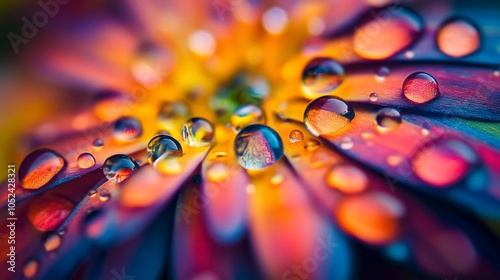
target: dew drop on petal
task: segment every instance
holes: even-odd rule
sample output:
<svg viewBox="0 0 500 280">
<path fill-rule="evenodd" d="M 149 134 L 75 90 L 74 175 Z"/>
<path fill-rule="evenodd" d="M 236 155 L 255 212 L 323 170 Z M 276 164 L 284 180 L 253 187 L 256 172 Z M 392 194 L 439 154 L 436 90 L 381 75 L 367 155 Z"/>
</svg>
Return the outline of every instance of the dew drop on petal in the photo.
<svg viewBox="0 0 500 280">
<path fill-rule="evenodd" d="M 341 83 L 344 77 L 344 70 L 341 64 L 330 58 L 315 58 L 308 63 L 305 67 L 302 74 L 302 89 L 306 96 L 313 98 L 317 94 L 322 94 L 327 93 L 338 87 Z"/>
<path fill-rule="evenodd" d="M 388 157 L 387 155 L 386 162 L 391 166 L 396 166 L 400 164 L 404 159 L 401 155 L 389 155 Z"/>
<path fill-rule="evenodd" d="M 92 189 L 88 191 L 87 195 L 92 198 L 96 196 L 97 195 L 97 191 L 94 189 Z"/>
<path fill-rule="evenodd" d="M 66 218 L 70 213 L 73 210 L 74 206 L 71 202 L 64 198 L 59 196 L 43 196 L 31 202 L 29 207 L 28 214 L 28 218 L 32 224 L 35 228 L 41 231 L 46 231 L 55 230 Z"/>
<path fill-rule="evenodd" d="M 126 155 L 121 154 L 117 154 L 110 157 L 106 159 L 103 165 L 103 172 L 107 179 L 115 183 L 119 183 L 128 178 L 135 170 L 139 168 L 139 165 L 130 157 Z"/>
<path fill-rule="evenodd" d="M 288 17 L 286 13 L 286 11 L 279 7 L 272 7 L 272 8 L 266 11 L 262 16 L 262 23 L 265 30 L 269 33 L 275 35 L 279 34 L 283 31 L 286 26 L 288 22 Z"/>
<path fill-rule="evenodd" d="M 113 133 L 116 139 L 127 141 L 125 140 L 132 140 L 137 138 L 142 135 L 142 126 L 139 120 L 135 118 L 131 117 L 122 117 L 114 122 L 113 127 Z"/>
<path fill-rule="evenodd" d="M 282 140 L 274 130 L 267 126 L 259 124 L 253 124 L 243 129 L 236 137 L 234 143 L 234 149 L 238 163 L 246 169 L 253 170 L 259 170 L 271 166 L 280 159 L 281 159 L 284 153 Z"/>
<path fill-rule="evenodd" d="M 369 59 L 385 59 L 403 50 L 416 40 L 423 26 L 421 19 L 414 13 L 406 9 L 402 8 L 395 10 L 390 10 L 383 8 L 371 12 L 367 19 L 362 22 L 356 30 L 353 37 L 354 43 L 354 51 L 361 57 Z"/>
<path fill-rule="evenodd" d="M 103 147 L 104 145 L 104 141 L 102 139 L 98 138 L 96 139 L 92 142 L 92 146 L 97 150 Z"/>
<path fill-rule="evenodd" d="M 271 178 L 271 184 L 276 185 L 280 185 L 284 180 L 284 175 L 280 173 L 276 174 Z"/>
<path fill-rule="evenodd" d="M 25 277 L 29 279 L 33 278 L 36 274 L 38 270 L 39 265 L 38 261 L 34 260 L 28 260 L 23 266 L 23 272 Z"/>
<path fill-rule="evenodd" d="M 292 130 L 289 135 L 289 139 L 291 143 L 297 143 L 303 141 L 304 137 L 303 133 L 299 130 Z"/>
<path fill-rule="evenodd" d="M 353 148 L 354 144 L 353 140 L 352 138 L 348 136 L 345 136 L 341 139 L 340 144 L 340 148 L 344 150 L 348 150 Z"/>
<path fill-rule="evenodd" d="M 311 101 L 304 112 L 304 123 L 309 132 L 315 136 L 327 136 L 335 134 L 335 133 L 348 125 L 354 117 L 355 115 L 353 108 L 345 101 L 339 97 L 331 96 L 323 96 Z"/>
<path fill-rule="evenodd" d="M 61 245 L 62 241 L 62 240 L 61 236 L 55 233 L 52 233 L 46 237 L 44 243 L 44 247 L 47 252 L 56 250 Z"/>
<path fill-rule="evenodd" d="M 182 130 L 182 137 L 184 142 L 188 145 L 192 147 L 198 147 L 209 146 L 214 142 L 215 130 L 214 126 L 206 119 L 202 118 L 195 117 L 190 119 L 183 125 Z"/>
<path fill-rule="evenodd" d="M 304 147 L 307 151 L 311 152 L 317 149 L 321 144 L 318 139 L 316 139 L 311 138 L 307 140 L 305 145 Z"/>
<path fill-rule="evenodd" d="M 378 127 L 382 129 L 391 129 L 396 127 L 402 122 L 402 118 L 400 112 L 397 110 L 393 108 L 382 108 L 377 112 L 376 117 L 376 122 Z"/>
<path fill-rule="evenodd" d="M 476 51 L 480 45 L 480 34 L 476 27 L 467 20 L 459 18 L 455 18 L 447 22 L 439 28 L 437 35 L 437 44 L 440 50 L 446 55 L 457 58 L 468 55 Z"/>
<path fill-rule="evenodd" d="M 336 165 L 328 171 L 326 177 L 326 181 L 329 186 L 333 188 L 349 194 L 356 193 L 363 191 L 367 186 L 368 182 L 368 178 L 366 174 L 358 168 L 354 166 L 350 165 Z"/>
<path fill-rule="evenodd" d="M 210 32 L 203 30 L 197 30 L 190 35 L 188 39 L 188 45 L 192 52 L 200 56 L 206 57 L 211 55 L 215 52 L 216 48 L 216 41 L 214 37 Z"/>
<path fill-rule="evenodd" d="M 477 160 L 477 155 L 467 144 L 455 139 L 450 139 L 440 143 L 432 144 L 419 150 L 412 159 L 412 167 L 416 175 L 423 181 L 435 187 L 442 188 L 447 187 L 463 179 L 469 172 L 473 163 Z"/>
<path fill-rule="evenodd" d="M 241 106 L 237 108 L 233 114 L 231 115 L 229 123 L 233 131 L 237 133 L 242 129 L 247 126 L 253 124 L 265 124 L 266 119 L 264 113 L 261 108 L 255 105 L 251 104 L 247 104 Z"/>
<path fill-rule="evenodd" d="M 86 169 L 91 167 L 95 165 L 96 161 L 94 157 L 91 153 L 83 153 L 78 157 L 77 162 L 79 168 Z"/>
<path fill-rule="evenodd" d="M 369 95 L 369 100 L 373 102 L 376 102 L 378 99 L 378 94 L 374 92 Z"/>
<path fill-rule="evenodd" d="M 49 149 L 40 149 L 32 152 L 23 160 L 19 169 L 19 178 L 21 182 L 21 186 L 26 189 L 38 189 L 46 184 L 65 167 L 65 159 L 57 153 Z"/>
<path fill-rule="evenodd" d="M 380 82 L 384 81 L 386 77 L 390 74 L 390 69 L 388 67 L 384 66 L 381 66 L 377 71 L 375 75 L 376 80 L 379 82 Z"/>
<path fill-rule="evenodd" d="M 404 97 L 413 102 L 419 104 L 423 104 L 428 102 L 439 97 L 439 90 L 437 81 L 430 75 L 424 72 L 416 72 L 411 74 L 404 80 L 403 85 L 403 93 Z"/>
<path fill-rule="evenodd" d="M 177 157 L 182 156 L 183 153 L 181 144 L 174 138 L 168 135 L 158 135 L 151 139 L 147 147 L 147 157 L 149 163 L 154 163 L 157 159 L 163 155 L 165 155 L 168 157 Z"/>
<path fill-rule="evenodd" d="M 101 190 L 99 193 L 99 198 L 101 202 L 105 202 L 109 200 L 111 197 L 111 195 L 108 190 Z"/>
<path fill-rule="evenodd" d="M 171 157 L 165 154 L 164 154 L 157 159 L 153 165 L 156 169 L 157 170 L 164 175 L 176 175 L 180 174 L 183 170 L 183 167 L 178 157 Z"/>
</svg>

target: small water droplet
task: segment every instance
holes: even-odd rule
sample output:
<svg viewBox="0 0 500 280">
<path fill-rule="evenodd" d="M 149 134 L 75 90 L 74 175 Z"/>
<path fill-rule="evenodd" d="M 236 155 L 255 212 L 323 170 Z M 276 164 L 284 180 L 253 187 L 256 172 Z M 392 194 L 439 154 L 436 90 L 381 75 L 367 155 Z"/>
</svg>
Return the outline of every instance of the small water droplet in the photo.
<svg viewBox="0 0 500 280">
<path fill-rule="evenodd" d="M 280 159 L 281 159 L 284 153 L 283 148 L 283 144 L 280 137 L 274 130 L 267 126 L 259 124 L 253 124 L 243 129 L 236 137 L 234 143 L 234 149 L 238 163 L 246 169 L 253 170 L 259 170 L 271 166 Z"/>
<path fill-rule="evenodd" d="M 103 172 L 107 179 L 115 183 L 119 183 L 128 178 L 133 172 L 135 170 L 139 168 L 139 165 L 130 157 L 126 155 L 121 154 L 117 154 L 107 158 L 103 165 Z"/>
<path fill-rule="evenodd" d="M 62 242 L 62 239 L 58 234 L 54 233 L 50 233 L 45 239 L 44 243 L 44 247 L 47 252 L 56 250 L 60 246 Z"/>
<path fill-rule="evenodd" d="M 467 20 L 462 18 L 454 18 L 443 24 L 439 29 L 437 36 L 437 44 L 440 50 L 446 55 L 457 58 L 468 55 L 476 51 L 480 45 L 480 34 L 475 26 Z"/>
<path fill-rule="evenodd" d="M 190 146 L 195 147 L 199 147 L 208 146 L 212 144 L 214 140 L 215 133 L 215 129 L 211 123 L 207 119 L 195 117 L 190 119 L 183 125 L 182 130 L 182 137 L 184 142 Z"/>
<path fill-rule="evenodd" d="M 19 178 L 21 182 L 21 186 L 26 189 L 38 189 L 46 184 L 65 167 L 65 160 L 57 153 L 49 149 L 40 149 L 32 152 L 24 159 L 19 169 Z"/>
<path fill-rule="evenodd" d="M 392 166 L 396 166 L 400 164 L 403 160 L 404 158 L 400 155 L 389 155 L 386 160 L 389 165 Z"/>
<path fill-rule="evenodd" d="M 116 139 L 122 140 L 124 141 L 136 139 L 142 135 L 142 127 L 140 122 L 136 118 L 130 117 L 122 117 L 114 122 L 113 129 L 113 133 Z"/>
<path fill-rule="evenodd" d="M 384 66 L 381 66 L 377 71 L 375 75 L 376 80 L 379 82 L 380 82 L 384 81 L 386 77 L 390 74 L 390 69 L 388 67 Z"/>
<path fill-rule="evenodd" d="M 256 188 L 253 184 L 249 184 L 248 186 L 247 184 L 246 190 L 248 194 L 252 194 L 255 193 L 256 189 Z"/>
<path fill-rule="evenodd" d="M 253 124 L 264 124 L 266 120 L 264 113 L 261 108 L 255 105 L 251 104 L 247 104 L 239 107 L 235 110 L 235 112 L 231 115 L 229 123 L 233 131 L 237 133 L 242 129 L 247 126 Z"/>
<path fill-rule="evenodd" d="M 183 167 L 178 157 L 171 157 L 165 154 L 164 154 L 157 159 L 153 165 L 159 172 L 165 175 L 175 175 L 179 174 L 183 171 Z"/>
<path fill-rule="evenodd" d="M 104 145 L 104 141 L 102 139 L 98 138 L 96 139 L 92 142 L 92 144 L 93 148 L 97 150 L 101 149 Z"/>
<path fill-rule="evenodd" d="M 157 118 L 157 119 L 163 127 L 169 129 L 173 127 L 178 127 L 183 123 L 189 118 L 190 112 L 189 108 L 185 102 L 179 101 L 168 101 L 161 103 Z"/>
<path fill-rule="evenodd" d="M 96 162 L 95 159 L 91 153 L 83 153 L 78 157 L 77 162 L 79 168 L 86 169 L 91 167 L 95 165 Z"/>
<path fill-rule="evenodd" d="M 348 150 L 354 147 L 354 143 L 352 138 L 348 136 L 344 136 L 341 140 L 340 144 L 340 148 L 344 150 Z"/>
<path fill-rule="evenodd" d="M 302 88 L 306 96 L 307 97 L 314 98 L 318 94 L 322 94 L 330 92 L 339 86 L 344 78 L 344 70 L 341 64 L 329 58 L 315 58 L 307 64 L 302 74 Z"/>
<path fill-rule="evenodd" d="M 405 53 L 405 57 L 408 59 L 413 59 L 415 55 L 416 54 L 412 51 L 406 51 Z"/>
<path fill-rule="evenodd" d="M 307 140 L 305 145 L 304 147 L 307 151 L 311 152 L 317 149 L 321 144 L 317 139 L 316 139 L 311 138 Z"/>
<path fill-rule="evenodd" d="M 307 129 L 315 136 L 328 136 L 333 135 L 338 131 L 347 126 L 355 116 L 353 108 L 345 101 L 339 97 L 331 96 L 323 96 L 311 101 L 304 112 L 304 122 Z"/>
<path fill-rule="evenodd" d="M 25 277 L 29 279 L 34 277 L 36 274 L 38 270 L 39 264 L 37 260 L 28 260 L 23 266 L 23 272 Z"/>
<path fill-rule="evenodd" d="M 378 94 L 374 92 L 369 95 L 369 100 L 373 102 L 376 102 L 378 99 Z"/>
<path fill-rule="evenodd" d="M 228 167 L 224 162 L 217 161 L 212 163 L 208 166 L 206 171 L 207 177 L 208 180 L 215 183 L 219 183 L 226 182 L 230 177 L 230 173 Z"/>
<path fill-rule="evenodd" d="M 200 56 L 205 57 L 211 56 L 215 52 L 217 43 L 214 37 L 210 32 L 203 30 L 197 30 L 191 34 L 188 39 L 188 45 L 192 52 Z"/>
<path fill-rule="evenodd" d="M 366 130 L 362 132 L 361 135 L 363 139 L 368 139 L 373 138 L 374 134 L 374 132 L 370 130 Z"/>
<path fill-rule="evenodd" d="M 496 77 L 500 76 L 500 68 L 497 69 L 493 71 L 493 75 Z"/>
<path fill-rule="evenodd" d="M 264 28 L 267 32 L 271 34 L 276 35 L 280 34 L 285 28 L 288 22 L 288 17 L 286 11 L 279 7 L 273 7 L 268 10 L 262 15 L 262 23 Z"/>
<path fill-rule="evenodd" d="M 419 104 L 423 104 L 428 102 L 436 98 L 438 98 L 439 94 L 438 84 L 436 80 L 430 75 L 424 72 L 416 72 L 411 74 L 407 77 L 403 83 L 403 95 L 409 100 L 415 103 Z"/>
<path fill-rule="evenodd" d="M 277 174 L 275 174 L 271 179 L 271 184 L 275 185 L 279 185 L 284 181 L 284 177 L 283 174 L 279 173 Z"/>
<path fill-rule="evenodd" d="M 174 138 L 168 135 L 158 135 L 151 139 L 147 147 L 147 157 L 149 163 L 154 163 L 160 156 L 165 155 L 168 157 L 177 157 L 182 156 L 183 153 L 181 144 Z"/>
<path fill-rule="evenodd" d="M 111 196 L 111 195 L 108 190 L 101 190 L 99 193 L 99 198 L 101 202 L 105 202 L 109 200 Z"/>
<path fill-rule="evenodd" d="M 88 191 L 87 195 L 92 198 L 96 196 L 97 192 L 95 189 L 92 189 Z"/>
<path fill-rule="evenodd" d="M 391 9 L 387 16 L 383 13 L 387 13 L 387 8 L 382 8 L 374 10 L 362 20 L 355 32 L 353 37 L 354 43 L 354 51 L 361 57 L 369 59 L 385 59 L 403 50 L 416 40 L 422 29 L 422 20 L 414 13 L 404 8 L 399 7 L 398 9 Z"/>
<path fill-rule="evenodd" d="M 397 110 L 393 108 L 382 108 L 377 112 L 376 117 L 376 121 L 378 128 L 385 129 L 391 129 L 396 127 L 402 122 L 402 118 L 400 112 Z"/>
<path fill-rule="evenodd" d="M 366 174 L 358 168 L 354 166 L 350 165 L 336 165 L 327 172 L 326 179 L 327 184 L 331 187 L 341 191 L 348 194 L 357 193 L 363 191 L 367 186 L 368 182 L 368 178 Z"/>
<path fill-rule="evenodd" d="M 292 130 L 289 135 L 289 139 L 291 143 L 297 143 L 303 141 L 304 137 L 303 133 L 299 130 Z"/>
</svg>

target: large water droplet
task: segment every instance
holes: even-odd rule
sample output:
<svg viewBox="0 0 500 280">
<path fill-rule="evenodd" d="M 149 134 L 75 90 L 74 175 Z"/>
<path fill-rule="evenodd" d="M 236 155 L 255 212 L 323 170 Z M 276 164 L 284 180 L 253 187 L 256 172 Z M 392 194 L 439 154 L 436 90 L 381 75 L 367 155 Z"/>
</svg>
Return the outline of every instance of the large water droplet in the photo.
<svg viewBox="0 0 500 280">
<path fill-rule="evenodd" d="M 467 175 L 473 163 L 477 162 L 477 155 L 469 146 L 459 140 L 454 139 L 450 139 L 439 143 L 432 144 L 420 150 L 412 159 L 412 166 L 415 173 L 421 180 L 436 187 L 447 187 L 459 181 Z"/>
<path fill-rule="evenodd" d="M 418 36 L 422 28 L 422 22 L 418 16 L 406 9 L 399 7 L 397 9 L 389 6 L 371 12 L 361 23 L 360 27 L 355 31 L 354 38 L 354 50 L 360 57 L 371 59 L 382 59 L 387 58 L 401 51 L 411 44 Z"/>
<path fill-rule="evenodd" d="M 151 139 L 147 147 L 147 153 L 148 162 L 153 163 L 160 157 L 166 154 L 167 157 L 180 157 L 183 153 L 181 144 L 174 138 L 168 135 L 158 135 Z"/>
<path fill-rule="evenodd" d="M 214 140 L 215 132 L 215 128 L 207 119 L 195 117 L 190 119 L 183 125 L 182 130 L 182 137 L 184 142 L 190 146 L 195 147 L 199 147 L 208 146 L 212 144 Z"/>
<path fill-rule="evenodd" d="M 34 277 L 36 274 L 38 270 L 39 265 L 38 261 L 34 260 L 28 260 L 23 266 L 23 272 L 25 277 L 29 279 Z"/>
<path fill-rule="evenodd" d="M 78 157 L 77 162 L 79 168 L 86 169 L 91 167 L 95 165 L 96 161 L 92 154 L 88 153 L 83 153 Z"/>
<path fill-rule="evenodd" d="M 142 127 L 140 122 L 136 118 L 130 117 L 122 117 L 115 121 L 113 127 L 113 132 L 116 139 L 123 140 L 132 140 L 137 138 L 142 135 Z"/>
<path fill-rule="evenodd" d="M 437 43 L 440 50 L 445 54 L 449 56 L 459 58 L 471 54 L 479 48 L 480 44 L 480 35 L 476 27 L 467 20 L 460 18 L 456 18 L 448 21 L 440 27 L 437 36 Z"/>
<path fill-rule="evenodd" d="M 424 72 L 416 72 L 411 74 L 407 77 L 403 83 L 403 95 L 409 100 L 415 103 L 420 104 L 426 103 L 438 97 L 439 95 L 439 90 L 437 81 L 430 75 Z"/>
<path fill-rule="evenodd" d="M 107 179 L 115 183 L 120 183 L 131 175 L 133 171 L 139 168 L 139 165 L 130 157 L 126 155 L 121 154 L 117 154 L 107 158 L 103 165 L 103 172 Z"/>
<path fill-rule="evenodd" d="M 292 130 L 289 135 L 290 142 L 294 143 L 301 142 L 304 138 L 304 134 L 299 130 Z"/>
<path fill-rule="evenodd" d="M 54 176 L 60 172 L 65 165 L 65 161 L 60 155 L 53 151 L 48 149 L 40 149 L 32 152 L 24 159 L 19 169 L 19 178 L 21 182 L 21 186 L 26 189 L 37 189 L 47 184 Z"/>
<path fill-rule="evenodd" d="M 326 181 L 329 186 L 345 193 L 357 193 L 363 191 L 367 186 L 368 182 L 368 178 L 366 174 L 358 168 L 354 166 L 350 165 L 337 165 L 332 168 L 327 174 Z"/>
<path fill-rule="evenodd" d="M 47 252 L 56 250 L 61 245 L 62 241 L 62 240 L 61 236 L 55 233 L 50 233 L 45 239 L 44 243 L 44 247 Z"/>
<path fill-rule="evenodd" d="M 377 112 L 376 117 L 376 121 L 379 128 L 386 129 L 391 129 L 396 127 L 402 122 L 402 118 L 400 112 L 397 110 L 393 108 L 382 108 Z"/>
<path fill-rule="evenodd" d="M 246 127 L 237 135 L 234 144 L 234 148 L 237 159 L 240 165 L 247 169 L 254 170 L 262 169 L 272 165 L 280 159 L 283 155 L 283 144 L 280 137 L 274 130 L 267 126 L 258 124 L 254 124 Z"/>
<path fill-rule="evenodd" d="M 74 205 L 69 201 L 63 197 L 50 195 L 48 196 L 38 197 L 33 201 L 30 202 L 28 213 L 28 218 L 34 227 L 38 230 L 43 231 L 47 231 L 54 230 L 63 222 L 73 209 Z"/>
<path fill-rule="evenodd" d="M 306 96 L 307 97 L 314 98 L 316 94 L 328 93 L 340 85 L 344 77 L 344 70 L 341 64 L 340 64 L 334 60 L 327 58 L 315 58 L 308 63 L 302 73 L 302 88 Z"/>
<path fill-rule="evenodd" d="M 159 110 L 157 119 L 164 127 L 170 129 L 170 128 L 179 126 L 189 117 L 190 113 L 189 108 L 185 102 L 179 101 L 166 101 L 161 104 Z"/>
<path fill-rule="evenodd" d="M 345 101 L 339 97 L 331 96 L 323 96 L 311 101 L 304 112 L 304 122 L 307 129 L 315 136 L 327 136 L 332 135 L 349 124 L 354 117 L 355 116 L 353 108 Z"/>
<path fill-rule="evenodd" d="M 253 124 L 264 124 L 266 120 L 265 115 L 261 108 L 255 105 L 250 104 L 246 104 L 241 106 L 237 108 L 230 118 L 230 125 L 233 131 L 237 133 L 242 129 L 247 126 Z"/>
</svg>

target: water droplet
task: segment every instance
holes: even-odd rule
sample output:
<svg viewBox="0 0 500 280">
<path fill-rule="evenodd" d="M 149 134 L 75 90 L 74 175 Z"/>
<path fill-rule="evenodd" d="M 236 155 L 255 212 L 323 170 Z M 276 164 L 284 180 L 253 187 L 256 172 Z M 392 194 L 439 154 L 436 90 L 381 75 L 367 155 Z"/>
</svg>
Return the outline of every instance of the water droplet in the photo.
<svg viewBox="0 0 500 280">
<path fill-rule="evenodd" d="M 34 277 L 36 274 L 39 266 L 38 261 L 34 260 L 29 260 L 24 264 L 23 269 L 24 276 L 29 279 Z"/>
<path fill-rule="evenodd" d="M 87 195 L 92 198 L 96 196 L 97 192 L 95 189 L 92 189 L 88 191 Z"/>
<path fill-rule="evenodd" d="M 88 153 L 83 153 L 78 157 L 77 162 L 79 168 L 86 169 L 91 167 L 95 165 L 96 161 L 92 154 Z"/>
<path fill-rule="evenodd" d="M 136 118 L 130 117 L 122 117 L 114 122 L 113 129 L 113 133 L 115 137 L 120 140 L 132 140 L 137 138 L 142 135 L 142 127 L 140 122 Z"/>
<path fill-rule="evenodd" d="M 274 130 L 267 126 L 258 124 L 253 124 L 243 129 L 236 137 L 234 143 L 234 150 L 239 164 L 246 169 L 253 170 L 259 170 L 271 166 L 283 156 L 283 144 L 280 137 Z"/>
<path fill-rule="evenodd" d="M 126 179 L 131 175 L 133 171 L 139 168 L 139 165 L 130 157 L 126 155 L 121 154 L 117 154 L 107 158 L 103 165 L 103 172 L 107 179 L 115 183 L 119 183 Z"/>
<path fill-rule="evenodd" d="M 317 139 L 309 138 L 311 139 L 308 139 L 304 147 L 307 151 L 311 152 L 317 149 L 321 144 Z"/>
<path fill-rule="evenodd" d="M 500 76 L 500 68 L 497 69 L 493 71 L 493 75 L 496 77 Z"/>
<path fill-rule="evenodd" d="M 353 38 L 354 42 L 354 51 L 361 57 L 369 59 L 385 59 L 403 50 L 416 40 L 422 29 L 422 20 L 414 13 L 404 8 L 400 7 L 397 9 L 391 9 L 387 7 L 374 10 L 361 21 L 360 27 L 356 30 Z"/>
<path fill-rule="evenodd" d="M 455 18 L 448 21 L 440 27 L 437 36 L 437 43 L 440 50 L 446 55 L 457 58 L 468 55 L 476 51 L 480 45 L 480 35 L 476 27 L 466 19 L 460 18 Z"/>
<path fill-rule="evenodd" d="M 166 101 L 161 104 L 160 107 L 157 118 L 159 122 L 163 125 L 163 127 L 169 129 L 173 127 L 178 127 L 183 123 L 189 118 L 190 112 L 189 108 L 185 102 L 179 101 Z"/>
<path fill-rule="evenodd" d="M 402 118 L 400 112 L 397 110 L 393 108 L 382 108 L 377 112 L 376 117 L 376 122 L 379 128 L 384 129 L 391 129 L 396 127 L 402 122 Z"/>
<path fill-rule="evenodd" d="M 178 157 L 173 157 L 169 156 L 166 154 L 164 154 L 157 159 L 153 165 L 159 172 L 165 175 L 175 175 L 179 174 L 183 171 L 183 167 Z"/>
<path fill-rule="evenodd" d="M 405 57 L 408 59 L 413 59 L 415 56 L 415 52 L 411 51 L 406 51 L 405 53 Z"/>
<path fill-rule="evenodd" d="M 472 164 L 478 159 L 476 154 L 467 144 L 455 139 L 449 139 L 439 143 L 434 143 L 420 150 L 412 159 L 412 166 L 415 173 L 421 180 L 436 187 L 447 187 L 461 180 L 470 171 Z"/>
<path fill-rule="evenodd" d="M 160 156 L 165 155 L 168 157 L 177 157 L 182 156 L 183 153 L 181 144 L 174 138 L 168 135 L 158 135 L 151 139 L 147 147 L 147 157 L 149 163 L 154 163 Z"/>
<path fill-rule="evenodd" d="M 390 69 L 388 67 L 382 66 L 377 71 L 375 77 L 378 82 L 380 82 L 384 81 L 386 77 L 390 74 Z"/>
<path fill-rule="evenodd" d="M 438 97 L 439 95 L 438 83 L 432 76 L 424 72 L 416 72 L 411 74 L 407 77 L 403 83 L 403 95 L 409 100 L 415 103 L 420 104 L 426 103 Z"/>
<path fill-rule="evenodd" d="M 65 160 L 57 153 L 49 149 L 40 149 L 32 152 L 24 159 L 19 169 L 19 178 L 21 182 L 21 186 L 26 189 L 37 189 L 45 185 L 56 175 L 62 170 L 65 165 Z"/>
<path fill-rule="evenodd" d="M 400 155 L 389 155 L 386 160 L 389 165 L 392 166 L 396 166 L 400 164 L 403 160 L 404 158 Z"/>
<path fill-rule="evenodd" d="M 289 135 L 289 139 L 291 143 L 297 143 L 303 141 L 304 137 L 304 134 L 299 130 L 292 130 Z"/>
<path fill-rule="evenodd" d="M 374 92 L 369 95 L 369 100 L 373 102 L 376 102 L 378 99 L 378 94 Z"/>
<path fill-rule="evenodd" d="M 278 7 L 272 7 L 272 8 L 266 11 L 262 16 L 262 23 L 265 30 L 269 33 L 275 35 L 279 34 L 283 31 L 286 26 L 288 22 L 288 17 L 286 13 L 282 8 Z"/>
<path fill-rule="evenodd" d="M 322 94 L 327 93 L 338 87 L 341 83 L 344 77 L 344 70 L 341 64 L 340 64 L 334 60 L 327 58 L 315 58 L 308 63 L 302 73 L 302 88 L 306 96 L 307 97 L 314 98 L 318 94 Z"/>
<path fill-rule="evenodd" d="M 315 136 L 329 136 L 334 134 L 349 124 L 355 115 L 353 108 L 345 101 L 339 97 L 331 96 L 323 96 L 311 101 L 304 112 L 304 122 L 307 129 Z"/>
<path fill-rule="evenodd" d="M 154 88 L 160 84 L 170 72 L 174 63 L 174 57 L 170 51 L 162 47 L 151 44 L 143 44 L 131 63 L 131 71 L 135 80 L 147 88 Z"/>
<path fill-rule="evenodd" d="M 344 136 L 341 140 L 340 144 L 340 148 L 344 150 L 347 150 L 352 149 L 352 148 L 354 145 L 353 139 L 352 138 L 348 136 Z"/>
<path fill-rule="evenodd" d="M 111 196 L 111 195 L 108 190 L 101 190 L 99 193 L 99 198 L 101 202 L 105 202 L 109 200 Z"/>
<path fill-rule="evenodd" d="M 283 174 L 279 173 L 280 174 L 275 174 L 271 179 L 271 184 L 275 185 L 279 185 L 284 181 L 284 177 Z"/>
<path fill-rule="evenodd" d="M 30 202 L 28 213 L 28 218 L 32 224 L 36 229 L 44 232 L 54 230 L 63 222 L 73 209 L 74 205 L 69 201 L 63 197 L 52 195 L 48 195 L 39 197 Z"/>
<path fill-rule="evenodd" d="M 60 246 L 62 242 L 62 239 L 58 234 L 54 233 L 50 233 L 45 239 L 44 243 L 44 247 L 47 252 L 56 250 Z"/>
<path fill-rule="evenodd" d="M 104 145 L 104 143 L 102 139 L 98 138 L 96 139 L 92 142 L 92 146 L 97 150 L 101 149 Z"/>
<path fill-rule="evenodd" d="M 182 130 L 182 137 L 184 142 L 190 146 L 195 147 L 199 147 L 208 146 L 212 144 L 214 140 L 215 133 L 215 129 L 211 123 L 207 119 L 199 118 L 195 117 L 190 119 L 183 125 Z"/>
<path fill-rule="evenodd" d="M 230 177 L 230 173 L 227 165 L 223 162 L 217 162 L 217 161 L 212 163 L 208 166 L 206 171 L 207 177 L 208 180 L 215 183 L 219 183 L 226 182 Z"/>
<path fill-rule="evenodd" d="M 231 115 L 229 123 L 233 131 L 237 133 L 242 129 L 247 126 L 253 124 L 264 124 L 266 119 L 264 113 L 261 108 L 255 105 L 250 104 L 246 104 L 241 106 L 237 108 L 233 114 Z"/>
<path fill-rule="evenodd" d="M 354 166 L 350 165 L 336 165 L 331 169 L 327 172 L 326 179 L 327 184 L 331 187 L 339 190 L 345 193 L 350 193 L 348 194 L 357 193 L 363 191 L 367 186 L 368 182 L 368 178 L 366 174 L 358 168 Z"/>
<path fill-rule="evenodd" d="M 210 32 L 203 30 L 197 30 L 191 34 L 188 39 L 188 45 L 191 50 L 197 55 L 206 57 L 210 56 L 215 52 L 216 48 L 216 41 L 214 37 Z"/>
</svg>

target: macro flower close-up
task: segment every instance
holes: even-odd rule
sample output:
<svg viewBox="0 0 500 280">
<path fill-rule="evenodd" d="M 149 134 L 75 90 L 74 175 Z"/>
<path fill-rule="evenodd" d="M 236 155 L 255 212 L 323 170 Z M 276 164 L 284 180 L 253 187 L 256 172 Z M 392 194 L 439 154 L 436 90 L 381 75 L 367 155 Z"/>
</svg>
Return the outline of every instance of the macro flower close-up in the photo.
<svg viewBox="0 0 500 280">
<path fill-rule="evenodd" d="M 3 38 L 0 48 L 1 163 L 0 190 L 0 259 L 1 279 L 61 279 L 124 280 L 161 279 L 200 280 L 255 279 L 500 279 L 500 19 L 500 1 L 430 0 L 90 0 L 5 1 L 0 6 L 0 28 Z"/>
</svg>

